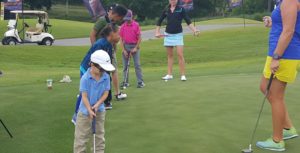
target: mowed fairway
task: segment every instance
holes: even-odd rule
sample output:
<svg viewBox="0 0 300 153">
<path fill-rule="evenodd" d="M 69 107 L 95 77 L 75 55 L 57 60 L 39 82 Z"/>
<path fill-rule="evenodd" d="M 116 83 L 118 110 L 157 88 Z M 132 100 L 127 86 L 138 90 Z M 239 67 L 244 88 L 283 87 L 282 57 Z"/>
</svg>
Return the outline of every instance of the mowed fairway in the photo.
<svg viewBox="0 0 300 153">
<path fill-rule="evenodd" d="M 160 80 L 161 76 L 165 74 L 166 64 L 165 50 L 162 46 L 162 40 L 155 40 L 144 42 L 142 46 L 142 63 L 147 86 L 143 89 L 136 89 L 133 68 L 131 68 L 131 87 L 126 90 L 129 96 L 128 100 L 121 102 L 114 102 L 114 110 L 107 112 L 106 131 L 106 153 L 238 153 L 248 146 L 250 137 L 263 97 L 258 89 L 267 47 L 267 38 L 268 30 L 262 27 L 244 28 L 222 30 L 202 33 L 201 37 L 196 38 L 191 36 L 186 37 L 186 48 L 185 52 L 188 72 L 188 82 L 179 82 L 178 69 L 175 65 L 175 80 L 165 82 Z M 0 153 L 72 153 L 74 127 L 70 121 L 73 112 L 79 85 L 78 66 L 88 47 L 50 47 L 30 46 L 2 47 L 0 49 L 0 68 L 6 74 L 0 78 L 0 115 L 14 135 L 15 139 L 10 139 L 1 126 L 0 129 Z M 297 82 L 289 86 L 287 93 L 287 103 L 296 127 L 300 130 L 299 102 L 300 82 L 299 77 Z M 271 134 L 271 120 L 270 107 L 266 106 L 255 140 L 262 140 L 268 138 Z M 298 153 L 300 144 L 300 139 L 287 141 L 287 153 Z M 56 82 L 65 74 L 70 75 L 74 81 L 70 84 L 60 84 Z M 53 91 L 47 91 L 45 80 L 49 78 L 55 79 Z M 255 148 L 255 153 L 270 153 L 265 151 Z M 119 53 L 119 64 L 121 62 Z"/>
</svg>

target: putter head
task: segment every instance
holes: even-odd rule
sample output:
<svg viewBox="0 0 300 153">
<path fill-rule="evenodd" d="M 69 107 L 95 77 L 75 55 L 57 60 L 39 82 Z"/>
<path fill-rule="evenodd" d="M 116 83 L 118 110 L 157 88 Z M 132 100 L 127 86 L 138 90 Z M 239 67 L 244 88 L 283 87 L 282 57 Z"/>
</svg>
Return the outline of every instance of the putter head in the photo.
<svg viewBox="0 0 300 153">
<path fill-rule="evenodd" d="M 254 151 L 249 149 L 245 149 L 241 151 L 243 152 L 241 153 L 252 153 Z"/>
</svg>

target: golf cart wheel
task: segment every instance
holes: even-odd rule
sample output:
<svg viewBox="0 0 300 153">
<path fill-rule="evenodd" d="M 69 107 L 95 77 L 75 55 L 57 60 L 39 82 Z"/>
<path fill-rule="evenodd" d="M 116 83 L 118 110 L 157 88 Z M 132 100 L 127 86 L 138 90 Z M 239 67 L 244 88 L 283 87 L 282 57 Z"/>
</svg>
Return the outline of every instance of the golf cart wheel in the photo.
<svg viewBox="0 0 300 153">
<path fill-rule="evenodd" d="M 7 39 L 9 38 L 6 37 L 2 39 L 2 45 L 7 45 Z"/>
<path fill-rule="evenodd" d="M 17 40 L 13 38 L 8 38 L 6 41 L 6 45 L 17 45 Z"/>
<path fill-rule="evenodd" d="M 50 38 L 44 38 L 42 42 L 42 45 L 48 46 L 52 46 L 53 42 L 54 41 Z"/>
</svg>

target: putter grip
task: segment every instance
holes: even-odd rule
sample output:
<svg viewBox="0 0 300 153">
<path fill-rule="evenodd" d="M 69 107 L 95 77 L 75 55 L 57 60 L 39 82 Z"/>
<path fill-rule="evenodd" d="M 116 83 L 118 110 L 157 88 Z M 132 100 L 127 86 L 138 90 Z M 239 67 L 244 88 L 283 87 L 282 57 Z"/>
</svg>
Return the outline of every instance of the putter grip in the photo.
<svg viewBox="0 0 300 153">
<path fill-rule="evenodd" d="M 96 132 L 96 117 L 93 117 L 92 124 L 92 131 L 94 135 Z M 94 112 L 96 113 L 95 110 Z"/>
<path fill-rule="evenodd" d="M 267 87 L 267 91 L 271 90 L 270 89 L 275 75 L 272 73 L 270 77 L 269 82 Z"/>
</svg>

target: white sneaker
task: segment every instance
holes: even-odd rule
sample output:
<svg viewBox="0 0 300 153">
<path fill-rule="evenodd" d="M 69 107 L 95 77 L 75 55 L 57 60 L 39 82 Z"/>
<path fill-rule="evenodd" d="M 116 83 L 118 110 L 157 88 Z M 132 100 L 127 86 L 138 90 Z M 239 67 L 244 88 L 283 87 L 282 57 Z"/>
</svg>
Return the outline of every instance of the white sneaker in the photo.
<svg viewBox="0 0 300 153">
<path fill-rule="evenodd" d="M 181 76 L 181 81 L 187 81 L 187 80 L 186 76 L 182 75 L 184 76 Z"/>
<path fill-rule="evenodd" d="M 163 77 L 162 76 L 162 80 L 169 80 L 173 79 L 173 76 L 171 75 L 167 75 Z"/>
<path fill-rule="evenodd" d="M 118 100 L 122 100 L 127 98 L 127 94 L 122 93 L 118 93 L 120 94 L 116 95 L 116 99 Z"/>
</svg>

